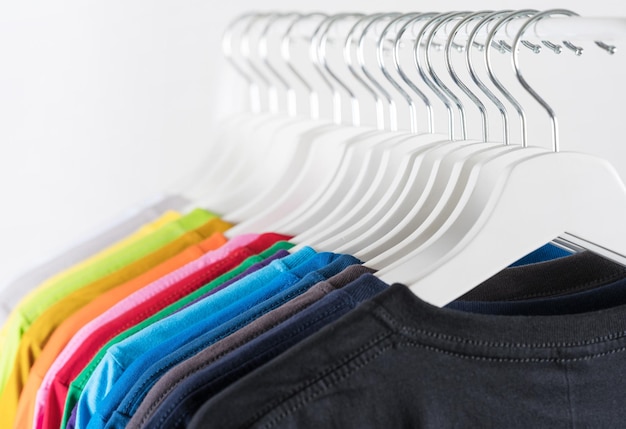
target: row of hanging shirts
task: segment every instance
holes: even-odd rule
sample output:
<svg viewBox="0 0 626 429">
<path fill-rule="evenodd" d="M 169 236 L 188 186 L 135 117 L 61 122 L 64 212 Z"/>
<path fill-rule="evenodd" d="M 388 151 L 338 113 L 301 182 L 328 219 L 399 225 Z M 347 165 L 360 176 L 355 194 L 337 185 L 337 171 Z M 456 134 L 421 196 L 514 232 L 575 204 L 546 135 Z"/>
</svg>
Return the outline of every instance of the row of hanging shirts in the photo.
<svg viewBox="0 0 626 429">
<path fill-rule="evenodd" d="M 23 304 L 22 313 L 3 327 L 1 340 L 23 337 L 18 345 L 1 342 L 0 376 L 17 355 L 16 380 L 38 364 L 35 357 L 43 348 L 34 332 L 58 335 L 43 322 L 62 325 L 62 311 L 84 311 L 94 296 L 130 275 L 126 288 L 151 279 L 123 308 L 111 301 L 128 326 L 120 332 L 109 309 L 71 336 L 76 325 L 55 337 L 58 356 L 48 350 L 48 371 L 26 380 L 29 402 L 0 390 L 0 402 L 18 404 L 0 418 L 45 427 L 391 427 L 502 426 L 555 426 L 547 422 L 622 421 L 620 405 L 608 400 L 623 392 L 619 377 L 626 306 L 621 305 L 626 275 L 626 187 L 608 161 L 584 154 L 560 151 L 556 115 L 520 72 L 523 61 L 543 61 L 541 51 L 582 55 L 583 47 L 567 40 L 527 37 L 543 20 L 575 18 L 569 10 L 350 14 L 252 13 L 235 19 L 224 35 L 224 53 L 248 84 L 250 112 L 230 116 L 212 145 L 210 168 L 183 193 L 192 200 L 190 213 L 151 234 L 141 247 L 148 259 L 165 259 L 178 240 L 194 231 L 209 235 L 203 256 L 186 264 L 192 253 L 178 255 L 134 279 L 131 272 L 149 264 L 147 259 L 130 263 L 131 254 L 118 248 L 90 262 L 107 274 L 106 258 L 129 265 L 101 278 L 83 266 L 54 280 L 38 299 Z M 548 115 L 553 132 L 535 141 L 529 137 L 526 107 L 503 73 L 503 59 L 513 65 L 507 71 Z M 509 265 L 549 242 L 578 253 L 574 256 L 537 258 L 510 277 Z M 616 48 L 599 40 L 594 45 L 612 55 Z M 249 250 L 259 263 L 242 267 Z M 529 292 L 548 301 L 524 302 Z M 581 408 L 578 395 L 597 402 Z M 526 304 L 527 318 L 513 317 Z M 589 420 L 586 409 L 602 414 Z"/>
</svg>

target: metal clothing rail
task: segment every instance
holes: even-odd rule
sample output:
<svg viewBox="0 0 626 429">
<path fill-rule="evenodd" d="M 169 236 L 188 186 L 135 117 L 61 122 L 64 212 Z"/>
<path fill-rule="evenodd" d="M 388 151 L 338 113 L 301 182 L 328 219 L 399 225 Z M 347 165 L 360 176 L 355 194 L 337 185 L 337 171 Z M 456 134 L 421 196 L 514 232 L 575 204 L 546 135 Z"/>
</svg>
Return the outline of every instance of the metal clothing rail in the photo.
<svg viewBox="0 0 626 429">
<path fill-rule="evenodd" d="M 526 33 L 526 37 L 535 37 L 541 39 L 564 39 L 580 41 L 594 41 L 598 40 L 609 41 L 616 41 L 626 40 L 626 17 L 610 17 L 606 18 L 596 17 L 546 17 L 533 25 Z M 514 38 L 519 31 L 525 20 L 516 20 L 508 23 L 505 28 L 507 36 Z"/>
</svg>

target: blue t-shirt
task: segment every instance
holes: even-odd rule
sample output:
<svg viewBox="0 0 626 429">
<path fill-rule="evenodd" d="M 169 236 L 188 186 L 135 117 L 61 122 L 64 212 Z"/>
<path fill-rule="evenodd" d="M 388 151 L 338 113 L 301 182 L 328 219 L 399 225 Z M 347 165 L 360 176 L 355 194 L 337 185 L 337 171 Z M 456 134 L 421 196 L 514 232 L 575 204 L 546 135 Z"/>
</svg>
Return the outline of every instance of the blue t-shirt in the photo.
<svg viewBox="0 0 626 429">
<path fill-rule="evenodd" d="M 573 253 L 549 243 L 537 249 L 510 265 L 512 267 L 520 266 L 525 265 L 542 262 L 548 261 L 571 255 Z"/>
<path fill-rule="evenodd" d="M 178 335 L 163 343 L 158 344 L 137 358 L 124 373 L 104 400 L 96 409 L 96 413 L 90 421 L 88 428 L 98 428 L 103 427 L 117 408 L 120 414 L 128 421 L 152 386 L 171 368 L 216 342 L 307 290 L 316 283 L 323 281 L 339 273 L 350 265 L 359 264 L 360 261 L 352 256 L 327 253 L 320 253 L 290 271 L 280 275 L 271 282 L 239 300 L 225 309 L 187 328 Z M 116 428 L 121 423 L 116 419 Z"/>
<path fill-rule="evenodd" d="M 318 254 L 311 247 L 304 247 L 299 251 L 282 259 L 274 261 L 262 269 L 188 307 L 146 327 L 138 332 L 109 348 L 107 352 L 92 374 L 83 391 L 77 404 L 76 427 L 87 427 L 89 421 L 102 401 L 111 390 L 127 368 L 143 353 L 156 344 L 162 343 L 175 336 L 192 324 L 218 312 L 245 296 L 265 285 L 281 274 L 289 271 Z M 331 255 L 326 255 L 321 258 L 327 261 Z"/>
</svg>

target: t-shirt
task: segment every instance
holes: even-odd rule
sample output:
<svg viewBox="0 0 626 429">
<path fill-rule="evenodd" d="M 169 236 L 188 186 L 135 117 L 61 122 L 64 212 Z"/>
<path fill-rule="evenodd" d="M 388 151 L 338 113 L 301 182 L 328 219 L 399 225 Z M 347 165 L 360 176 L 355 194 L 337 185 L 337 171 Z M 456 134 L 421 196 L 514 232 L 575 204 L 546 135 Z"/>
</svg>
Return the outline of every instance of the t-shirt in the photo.
<svg viewBox="0 0 626 429">
<path fill-rule="evenodd" d="M 98 344 L 88 344 L 89 337 L 97 328 L 114 320 L 116 314 L 114 308 L 130 296 L 139 297 L 136 292 L 165 275 L 198 258 L 208 251 L 215 250 L 227 242 L 222 233 L 217 232 L 201 242 L 186 249 L 182 252 L 134 279 L 109 291 L 87 305 L 63 322 L 55 331 L 31 369 L 24 387 L 20 396 L 14 423 L 19 427 L 32 427 L 37 391 L 46 376 L 53 379 L 64 364 L 71 360 L 70 366 L 77 369 L 80 364 L 77 359 L 88 357 L 86 351 L 97 350 Z M 220 230 L 225 224 L 222 220 L 212 219 L 200 228 L 190 233 L 200 238 L 215 229 Z M 145 311 L 140 305 L 141 301 L 137 298 L 137 312 Z M 10 417 L 7 412 L 6 418 Z"/>
<path fill-rule="evenodd" d="M 207 232 L 224 231 L 232 225 L 216 218 L 198 228 L 185 234 L 155 251 L 113 273 L 87 285 L 69 294 L 52 305 L 37 318 L 23 335 L 19 345 L 17 356 L 3 392 L 0 396 L 0 408 L 15 410 L 22 390 L 34 362 L 39 356 L 56 328 L 82 308 L 106 292 L 124 283 L 133 279 L 178 254 L 191 245 L 205 238 L 208 234 L 200 234 L 198 230 L 206 226 Z M 13 412 L 3 413 L 0 417 L 0 427 L 7 427 L 12 426 L 12 422 L 8 421 Z"/>
<path fill-rule="evenodd" d="M 289 237 L 278 234 L 269 233 L 262 235 L 265 243 L 257 243 L 261 238 L 248 245 L 256 244 L 259 248 L 253 253 L 244 248 L 227 254 L 223 260 L 213 261 L 207 265 L 207 261 L 200 258 L 200 265 L 193 267 L 181 281 L 197 286 L 205 285 L 116 337 L 104 346 L 85 370 L 73 381 L 67 395 L 63 423 L 68 418 L 74 405 L 78 404 L 77 425 L 82 427 L 81 412 L 88 419 L 95 409 L 97 403 L 108 391 L 119 375 L 145 347 L 176 333 L 176 327 L 181 319 L 184 327 L 189 323 L 183 321 L 186 316 L 196 317 L 203 312 L 210 310 L 211 303 L 218 302 L 224 306 L 233 292 L 227 292 L 230 288 L 224 289 L 219 300 L 204 300 L 182 311 L 176 312 L 183 306 L 242 272 L 245 268 L 233 271 L 245 258 L 258 253 L 278 241 L 283 241 Z M 279 260 L 273 262 L 269 265 L 281 266 L 281 261 L 287 264 L 298 260 L 308 252 L 315 252 L 311 249 L 297 256 L 291 255 L 289 261 Z"/>
<path fill-rule="evenodd" d="M 620 280 L 626 276 L 626 267 L 606 259 L 587 250 L 564 257 L 535 264 L 509 267 L 496 274 L 462 296 L 457 299 L 463 301 L 511 301 L 563 295 L 591 289 Z"/>
<path fill-rule="evenodd" d="M 186 329 L 166 343 L 161 343 L 135 360 L 120 379 L 114 388 L 98 406 L 96 412 L 89 424 L 91 428 L 103 427 L 117 408 L 120 418 L 115 418 L 118 425 L 123 418 L 126 423 L 136 410 L 147 392 L 164 373 L 179 363 L 253 322 L 263 315 L 279 307 L 307 290 L 315 284 L 339 273 L 348 266 L 361 263 L 358 259 L 348 255 L 343 255 L 324 266 L 315 266 L 310 259 L 305 263 L 311 267 L 298 267 L 286 274 L 302 278 L 294 284 L 287 278 L 282 280 L 280 276 L 272 282 L 242 298 L 236 302 L 237 310 L 230 319 L 219 318 L 217 313 L 204 321 Z"/>
<path fill-rule="evenodd" d="M 57 275 L 67 275 L 67 271 L 101 253 L 109 247 L 115 248 L 115 244 L 146 224 L 154 221 L 169 210 L 179 210 L 190 204 L 184 198 L 177 196 L 160 196 L 131 211 L 124 213 L 115 219 L 100 227 L 89 237 L 82 237 L 79 242 L 74 243 L 54 257 L 31 268 L 9 283 L 0 287 L 0 324 L 4 323 L 12 310 L 25 295 L 50 278 Z"/>
<path fill-rule="evenodd" d="M 571 255 L 573 252 L 564 249 L 555 245 L 548 243 L 525 256 L 521 258 L 509 266 L 513 267 L 541 262 L 549 261 Z"/>
<path fill-rule="evenodd" d="M 446 308 L 468 312 L 486 314 L 517 316 L 524 316 L 573 314 L 597 311 L 619 305 L 626 305 L 626 280 L 622 280 L 613 283 L 569 295 L 510 301 L 455 301 L 447 305 Z"/>
<path fill-rule="evenodd" d="M 218 324 L 228 320 L 246 309 L 244 301 L 251 292 L 268 288 L 277 277 L 289 273 L 302 266 L 312 266 L 316 268 L 321 264 L 326 264 L 334 255 L 326 253 L 318 254 L 309 246 L 287 257 L 274 261 L 263 269 L 246 277 L 209 297 L 148 327 L 110 348 L 87 385 L 78 403 L 77 426 L 84 427 L 123 374 L 141 355 L 144 351 L 159 343 L 168 344 L 168 340 L 174 337 L 179 337 L 185 328 L 202 321 Z M 138 371 L 142 369 L 134 366 Z"/>
<path fill-rule="evenodd" d="M 59 372 L 60 379 L 55 381 L 52 385 L 47 399 L 37 395 L 37 408 L 49 411 L 42 414 L 35 413 L 34 427 L 43 427 L 46 415 L 55 421 L 54 427 L 60 423 L 66 401 L 70 411 L 92 372 L 110 345 L 114 344 L 138 330 L 143 326 L 161 318 L 175 310 L 179 306 L 194 298 L 196 293 L 204 293 L 207 288 L 215 287 L 215 283 L 206 285 L 206 281 L 217 281 L 216 277 L 220 277 L 221 281 L 228 280 L 229 272 L 249 256 L 258 254 L 272 245 L 289 237 L 278 234 L 263 234 L 259 236 L 251 235 L 247 237 L 236 237 L 221 248 L 194 261 L 160 279 L 147 288 L 158 290 L 159 299 L 153 300 L 152 305 L 158 312 L 146 318 L 147 314 L 134 312 L 137 303 L 132 301 L 121 303 L 124 322 L 129 322 L 127 315 L 132 314 L 130 323 L 120 328 L 124 331 L 119 331 L 120 325 L 114 325 L 113 335 L 118 335 L 107 342 L 84 368 L 65 365 Z M 76 370 L 83 372 L 73 378 L 63 378 L 72 376 Z M 163 309 L 163 302 L 171 304 Z M 135 293 L 142 294 L 145 288 Z M 72 386 L 67 387 L 72 379 Z"/>
<path fill-rule="evenodd" d="M 138 429 L 146 423 L 170 392 L 186 379 L 199 370 L 211 364 L 231 351 L 243 345 L 313 304 L 332 291 L 339 289 L 355 280 L 363 274 L 375 272 L 373 269 L 360 265 L 351 265 L 340 273 L 325 281 L 319 282 L 305 292 L 259 318 L 252 323 L 247 325 L 175 366 L 162 376 L 150 390 L 126 426 L 127 429 Z"/>
<path fill-rule="evenodd" d="M 341 319 L 275 359 L 205 403 L 192 420 L 189 428 L 267 428 L 328 427 L 355 428 L 402 427 L 440 428 L 445 427 L 496 427 L 517 428 L 540 427 L 621 427 L 626 417 L 626 409 L 618 402 L 626 388 L 622 380 L 626 369 L 626 305 L 582 313 L 545 316 L 507 316 L 476 314 L 431 306 L 417 297 L 405 286 L 396 284 Z"/>
<path fill-rule="evenodd" d="M 177 238 L 186 232 L 194 229 L 216 216 L 204 210 L 197 209 L 175 221 L 166 224 L 155 231 L 134 241 L 103 257 L 97 257 L 90 263 L 38 288 L 27 295 L 13 311 L 0 333 L 0 344 L 4 344 L 0 357 L 0 394 L 4 388 L 7 379 L 13 366 L 21 337 L 35 320 L 47 309 L 59 300 L 76 290 L 116 271 L 156 250 Z"/>
<path fill-rule="evenodd" d="M 271 362 L 276 357 L 326 326 L 330 325 L 355 308 L 358 304 L 371 298 L 385 290 L 387 285 L 372 275 L 366 274 L 355 281 L 338 290 L 332 292 L 306 309 L 266 332 L 250 342 L 233 351 L 214 363 L 199 371 L 180 384 L 165 400 L 148 423 L 146 427 L 167 427 L 168 429 L 186 427 L 197 410 L 209 399 L 238 380 L 245 380 L 245 376 Z M 247 402 L 238 402 L 238 406 L 247 411 L 248 406 Z M 116 421 L 112 420 L 107 427 L 115 427 Z M 331 427 L 322 425 L 309 425 L 305 427 Z M 381 427 L 403 427 L 382 425 Z"/>
</svg>

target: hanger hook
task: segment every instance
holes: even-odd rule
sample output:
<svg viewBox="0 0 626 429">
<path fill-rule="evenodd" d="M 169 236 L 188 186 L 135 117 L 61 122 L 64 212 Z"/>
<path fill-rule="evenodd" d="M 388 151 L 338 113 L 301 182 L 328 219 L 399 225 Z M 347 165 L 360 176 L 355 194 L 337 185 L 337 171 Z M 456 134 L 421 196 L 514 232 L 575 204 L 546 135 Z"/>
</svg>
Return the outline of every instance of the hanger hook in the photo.
<svg viewBox="0 0 626 429">
<path fill-rule="evenodd" d="M 247 83 L 250 89 L 250 92 L 249 96 L 252 97 L 252 88 L 255 84 L 254 80 L 250 76 L 234 59 L 232 40 L 235 29 L 239 24 L 255 17 L 256 13 L 247 13 L 239 16 L 230 22 L 222 36 L 222 50 L 226 59 L 233 67 L 244 79 Z M 251 108 L 254 103 L 250 100 Z"/>
<path fill-rule="evenodd" d="M 409 108 L 410 116 L 410 131 L 416 134 L 418 130 L 417 123 L 417 112 L 414 98 L 404 90 L 396 80 L 391 76 L 385 63 L 385 42 L 392 29 L 397 28 L 397 24 L 404 20 L 410 19 L 421 14 L 419 13 L 411 13 L 401 15 L 391 20 L 383 30 L 378 40 L 377 47 L 377 55 L 378 61 L 381 71 L 385 77 L 398 92 L 407 103 Z M 400 75 L 401 79 L 412 88 L 417 95 L 427 106 L 430 104 L 428 99 L 418 88 L 413 85 L 403 72 L 399 69 L 399 60 L 397 46 L 398 36 L 394 40 L 394 47 L 392 50 L 392 62 L 395 69 Z"/>
<path fill-rule="evenodd" d="M 240 51 L 242 56 L 256 77 L 256 85 L 259 103 L 258 111 L 262 110 L 260 106 L 261 102 L 261 95 L 259 82 L 267 88 L 268 101 L 267 110 L 271 112 L 271 108 L 269 101 L 271 89 L 273 84 L 263 71 L 258 67 L 251 55 L 253 51 L 252 47 L 251 36 L 252 28 L 262 20 L 267 19 L 275 15 L 272 13 L 267 13 L 263 14 L 257 14 L 250 20 L 248 22 L 245 28 L 240 41 Z M 255 52 L 259 52 L 256 48 Z"/>
<path fill-rule="evenodd" d="M 361 13 L 344 13 L 330 16 L 325 22 L 326 26 L 319 36 L 319 42 L 317 46 L 317 52 L 321 66 L 325 69 L 329 76 L 337 82 L 339 86 L 343 88 L 348 94 L 350 98 L 352 117 L 352 126 L 360 126 L 360 107 L 359 102 L 354 93 L 344 81 L 340 79 L 338 75 L 329 67 L 326 55 L 326 49 L 329 32 L 333 25 L 341 20 L 349 18 L 354 18 L 359 19 L 365 15 Z M 336 102 L 340 105 L 335 107 L 335 108 L 341 111 L 341 101 L 337 92 Z M 345 51 L 343 51 L 344 58 L 345 60 Z"/>
<path fill-rule="evenodd" d="M 314 68 L 330 90 L 332 95 L 333 109 L 333 122 L 337 124 L 342 124 L 342 113 L 341 96 L 337 89 L 332 83 L 324 72 L 325 70 L 329 70 L 325 57 L 320 50 L 322 35 L 326 35 L 327 39 L 328 22 L 331 21 L 334 16 L 328 16 L 321 22 L 315 30 L 311 38 L 310 55 Z"/>
<path fill-rule="evenodd" d="M 395 101 L 389 93 L 369 71 L 365 59 L 365 41 L 369 32 L 374 26 L 379 21 L 383 19 L 394 18 L 401 14 L 393 12 L 392 13 L 388 13 L 372 15 L 370 20 L 363 30 L 359 38 L 358 43 L 357 57 L 360 67 L 364 74 L 383 96 L 389 107 L 389 129 L 392 131 L 397 131 L 397 115 Z M 379 61 L 379 67 L 381 66 Z"/>
<path fill-rule="evenodd" d="M 372 15 L 365 15 L 355 23 L 347 34 L 344 45 L 344 59 L 345 59 L 349 70 L 354 77 L 356 81 L 358 81 L 374 99 L 376 110 L 377 129 L 381 130 L 385 129 L 384 111 L 383 100 L 375 89 L 360 76 L 353 63 L 352 54 L 352 47 L 359 27 L 380 14 L 374 14 Z M 359 62 L 358 53 L 357 51 L 357 62 Z"/>
<path fill-rule="evenodd" d="M 447 16 L 447 14 L 433 13 L 429 13 L 422 16 L 429 19 L 422 27 L 414 43 L 413 54 L 414 62 L 422 79 L 442 102 L 447 110 L 448 114 L 448 133 L 451 140 L 454 140 L 454 115 L 450 101 L 438 86 L 438 84 L 430 79 L 424 71 L 424 66 L 422 62 L 421 56 L 419 51 L 426 33 L 431 26 Z M 431 72 L 428 48 L 426 46 L 426 63 L 427 69 Z"/>
<path fill-rule="evenodd" d="M 477 74 L 473 62 L 471 54 L 471 46 L 477 47 L 479 51 L 485 52 L 485 45 L 481 45 L 476 42 L 476 38 L 481 29 L 489 23 L 501 16 L 511 13 L 511 10 L 505 10 L 503 11 L 496 11 L 491 13 L 487 13 L 475 27 L 471 31 L 466 44 L 466 52 L 465 59 L 467 68 L 473 81 L 497 108 L 500 113 L 502 119 L 503 141 L 505 145 L 509 145 L 509 123 L 508 112 L 506 107 L 498 97 L 488 88 Z M 496 44 L 496 49 L 503 49 L 500 45 Z"/>
<path fill-rule="evenodd" d="M 490 79 L 510 103 L 513 105 L 519 116 L 521 124 L 522 140 L 522 146 L 527 147 L 527 122 L 525 112 L 521 105 L 500 81 L 494 73 L 490 50 L 486 49 L 484 57 Z M 497 33 L 505 24 L 514 19 L 531 16 L 537 13 L 539 11 L 532 9 L 526 9 L 513 12 L 502 18 L 501 18 L 491 30 L 486 40 L 486 45 L 490 46 Z M 507 46 L 507 51 L 513 49 Z"/>
<path fill-rule="evenodd" d="M 483 141 L 488 142 L 488 120 L 486 107 L 482 101 L 465 84 L 459 77 L 452 65 L 451 56 L 451 49 L 453 46 L 454 41 L 461 28 L 467 26 L 470 22 L 493 12 L 494 11 L 479 11 L 466 16 L 455 25 L 452 30 L 445 48 L 445 58 L 446 66 L 450 75 L 455 83 L 470 99 L 477 107 L 481 116 L 481 124 Z M 467 45 L 464 50 L 470 50 L 471 45 Z"/>
<path fill-rule="evenodd" d="M 439 22 L 436 23 L 426 40 L 426 64 L 432 78 L 439 87 L 457 107 L 460 116 L 462 139 L 467 139 L 466 117 L 464 107 L 460 99 L 445 84 L 440 78 L 432 67 L 430 54 L 434 39 L 437 33 L 443 26 L 456 19 L 462 18 L 471 12 L 453 12 L 445 14 L 439 18 Z M 448 43 L 451 47 L 452 38 L 448 38 Z M 448 56 L 445 60 L 449 60 Z"/>
<path fill-rule="evenodd" d="M 238 17 L 230 23 L 223 35 L 222 40 L 222 49 L 227 60 L 235 69 L 248 82 L 250 108 L 253 113 L 259 113 L 263 110 L 262 106 L 260 81 L 269 87 L 269 84 L 266 78 L 254 65 L 249 57 L 249 33 L 255 23 L 259 20 L 268 16 L 270 14 L 262 13 L 249 13 Z M 234 60 L 233 37 L 234 28 L 241 23 L 245 24 L 241 34 L 238 51 L 242 58 L 249 68 L 250 72 L 246 71 Z M 256 74 L 256 79 L 249 73 Z"/>
<path fill-rule="evenodd" d="M 279 83 L 283 86 L 287 94 L 287 111 L 290 116 L 296 116 L 296 104 L 292 94 L 293 89 L 286 80 L 271 63 L 268 58 L 268 45 L 267 40 L 270 29 L 278 20 L 283 19 L 292 18 L 296 20 L 300 17 L 300 13 L 288 13 L 284 14 L 274 14 L 270 16 L 259 38 L 259 54 L 263 63 L 276 78 Z M 276 87 L 272 86 L 269 93 L 270 98 L 269 100 L 271 112 L 279 112 L 278 92 Z"/>
<path fill-rule="evenodd" d="M 434 119 L 433 106 L 429 99 L 413 82 L 401 68 L 399 58 L 399 52 L 403 36 L 409 27 L 419 20 L 426 19 L 433 15 L 428 13 L 420 13 L 417 14 L 403 25 L 398 31 L 395 39 L 393 52 L 394 58 L 393 63 L 398 73 L 402 79 L 411 89 L 424 103 L 426 108 L 428 124 L 428 133 L 434 133 Z"/>
<path fill-rule="evenodd" d="M 313 119 L 319 119 L 319 97 L 316 91 L 295 67 L 291 59 L 291 47 L 292 33 L 297 25 L 302 22 L 311 18 L 318 17 L 323 19 L 328 18 L 326 14 L 319 12 L 311 12 L 313 13 L 304 14 L 300 16 L 291 23 L 284 34 L 281 41 L 281 52 L 283 59 L 288 67 L 300 83 L 305 87 L 309 94 L 309 99 L 310 117 Z"/>
<path fill-rule="evenodd" d="M 554 111 L 550 105 L 530 86 L 522 75 L 519 63 L 519 55 L 518 51 L 520 42 L 523 35 L 531 25 L 535 24 L 542 19 L 546 17 L 558 14 L 568 16 L 578 16 L 578 13 L 563 9 L 554 9 L 538 13 L 527 20 L 522 26 L 515 37 L 513 45 L 513 50 L 512 63 L 518 80 L 524 88 L 546 111 L 550 118 L 552 126 L 552 141 L 554 153 L 559 151 L 559 143 L 558 122 Z M 569 42 L 564 40 L 564 45 L 573 50 L 579 56 L 582 52 L 582 48 L 578 48 Z"/>
</svg>

